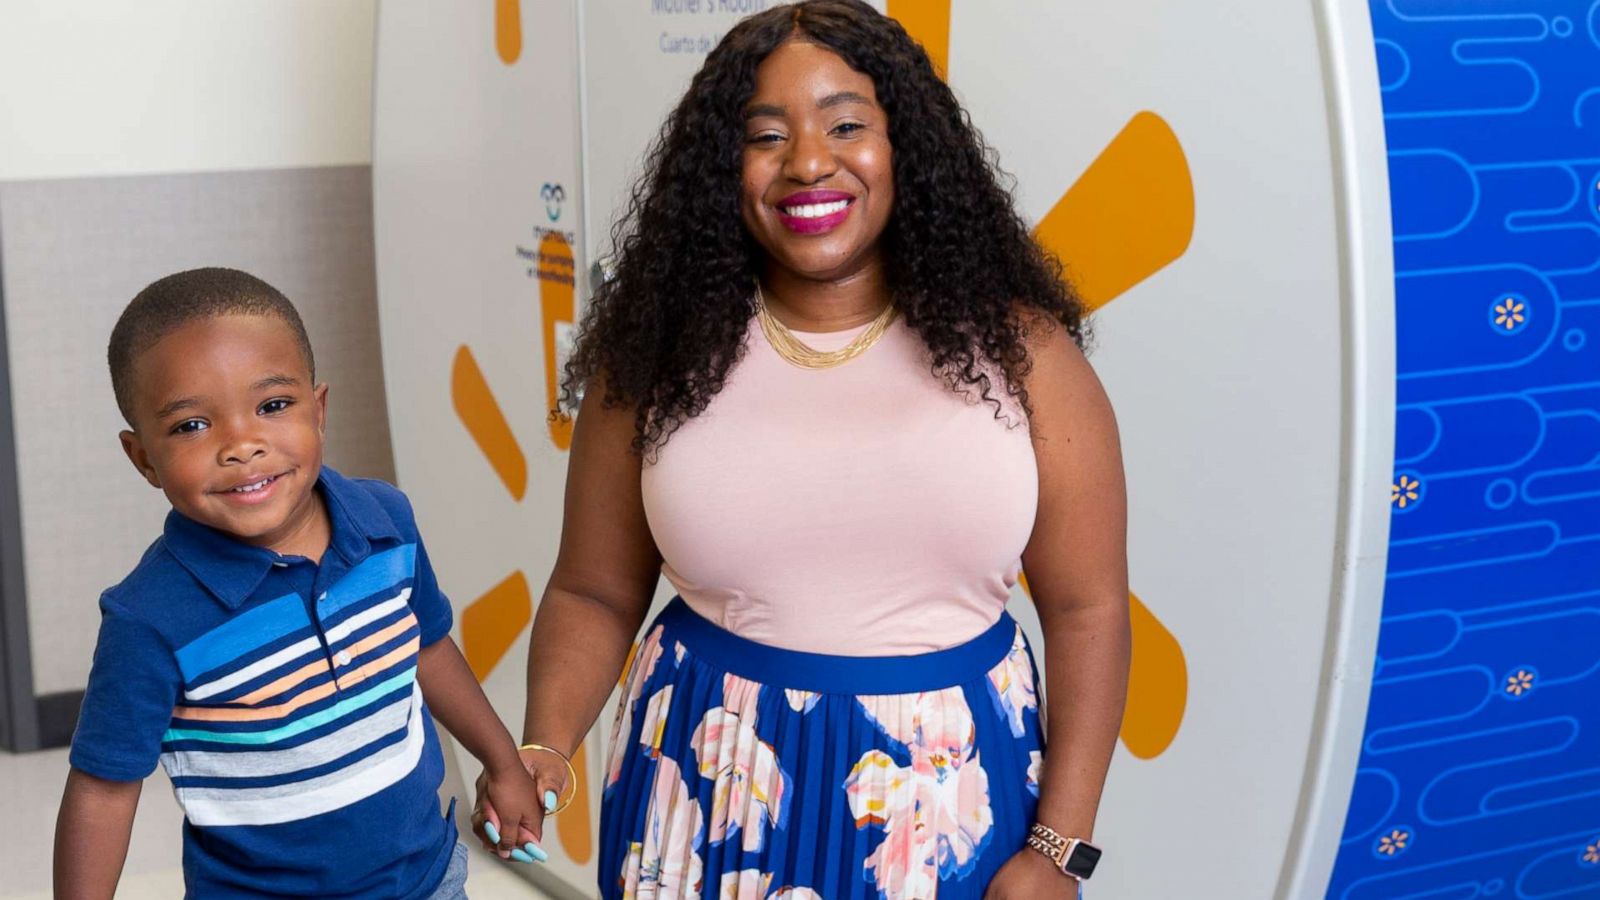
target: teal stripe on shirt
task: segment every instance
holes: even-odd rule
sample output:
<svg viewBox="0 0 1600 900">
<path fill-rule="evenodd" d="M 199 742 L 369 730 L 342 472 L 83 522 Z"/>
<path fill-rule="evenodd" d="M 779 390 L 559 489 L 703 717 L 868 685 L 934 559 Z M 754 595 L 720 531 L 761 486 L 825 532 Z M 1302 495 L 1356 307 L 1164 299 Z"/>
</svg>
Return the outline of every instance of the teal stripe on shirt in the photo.
<svg viewBox="0 0 1600 900">
<path fill-rule="evenodd" d="M 284 740 L 318 727 L 375 702 L 392 691 L 409 684 L 415 680 L 417 668 L 413 665 L 401 673 L 383 681 L 370 690 L 342 701 L 326 709 L 272 730 L 259 732 L 220 732 L 202 729 L 168 729 L 163 735 L 163 743 L 187 740 L 202 740 L 213 743 L 236 744 L 269 744 Z"/>
</svg>

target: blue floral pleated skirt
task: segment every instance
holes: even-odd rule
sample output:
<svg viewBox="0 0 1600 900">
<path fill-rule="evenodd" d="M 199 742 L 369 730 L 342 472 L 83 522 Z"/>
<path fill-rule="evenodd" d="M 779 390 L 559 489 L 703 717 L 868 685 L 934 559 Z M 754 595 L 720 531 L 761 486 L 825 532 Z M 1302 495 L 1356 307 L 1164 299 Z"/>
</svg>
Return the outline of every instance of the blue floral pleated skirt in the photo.
<svg viewBox="0 0 1600 900">
<path fill-rule="evenodd" d="M 1027 641 L 1009 615 L 964 645 L 918 656 L 840 657 L 779 649 L 733 636 L 674 599 L 650 627 L 633 660 L 613 729 L 600 826 L 599 883 L 603 898 L 717 898 L 721 900 L 911 900 L 979 898 L 999 868 L 1023 846 L 1036 809 L 1042 752 L 1038 681 Z"/>
</svg>

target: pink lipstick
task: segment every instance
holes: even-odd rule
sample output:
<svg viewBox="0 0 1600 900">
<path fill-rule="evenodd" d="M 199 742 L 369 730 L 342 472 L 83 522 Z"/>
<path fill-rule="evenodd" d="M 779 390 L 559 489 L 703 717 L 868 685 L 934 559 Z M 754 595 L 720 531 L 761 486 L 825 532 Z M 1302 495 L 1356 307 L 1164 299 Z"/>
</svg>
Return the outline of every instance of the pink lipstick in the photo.
<svg viewBox="0 0 1600 900">
<path fill-rule="evenodd" d="M 778 220 L 786 228 L 800 234 L 821 234 L 832 230 L 841 224 L 849 215 L 856 197 L 846 192 L 827 190 L 802 191 L 788 196 L 775 205 Z"/>
</svg>

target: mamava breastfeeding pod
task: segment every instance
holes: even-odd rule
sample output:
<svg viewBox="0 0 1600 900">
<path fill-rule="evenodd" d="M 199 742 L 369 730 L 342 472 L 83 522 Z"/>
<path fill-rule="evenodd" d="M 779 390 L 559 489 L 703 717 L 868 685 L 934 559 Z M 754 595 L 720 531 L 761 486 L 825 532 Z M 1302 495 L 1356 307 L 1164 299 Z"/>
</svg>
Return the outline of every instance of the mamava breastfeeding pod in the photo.
<svg viewBox="0 0 1600 900">
<path fill-rule="evenodd" d="M 1535 14 L 1464 3 L 1084 3 L 893 0 L 887 7 L 923 43 L 1015 180 L 1018 207 L 1097 311 L 1092 359 L 1118 410 L 1128 479 L 1134 661 L 1127 714 L 1095 836 L 1107 853 L 1093 890 L 1108 897 L 1397 897 L 1468 886 L 1489 897 L 1513 885 L 1551 897 L 1600 876 L 1600 820 L 1583 816 L 1583 758 L 1593 759 L 1595 656 L 1593 459 L 1600 450 L 1596 403 L 1579 389 L 1594 378 L 1600 183 L 1595 11 L 1567 1 Z M 550 414 L 556 366 L 643 150 L 709 48 L 753 4 L 503 1 L 459 7 L 390 0 L 380 10 L 374 157 L 379 289 L 389 407 L 399 476 L 415 502 L 469 658 L 503 717 L 520 721 L 525 628 L 555 550 L 570 421 Z M 554 830 L 552 876 L 591 892 L 598 793 L 589 781 Z M 1033 608 L 1019 585 L 1012 607 L 1039 646 Z M 595 736 L 577 764 L 595 779 L 603 741 Z"/>
</svg>

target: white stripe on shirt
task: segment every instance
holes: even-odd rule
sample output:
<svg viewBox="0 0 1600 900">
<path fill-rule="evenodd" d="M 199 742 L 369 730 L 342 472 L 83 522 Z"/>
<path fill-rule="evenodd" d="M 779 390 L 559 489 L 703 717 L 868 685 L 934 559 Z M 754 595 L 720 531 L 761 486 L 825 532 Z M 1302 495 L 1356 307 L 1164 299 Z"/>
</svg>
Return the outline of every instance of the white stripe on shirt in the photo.
<svg viewBox="0 0 1600 900">
<path fill-rule="evenodd" d="M 240 669 L 184 692 L 185 699 L 192 702 L 203 700 L 244 683 L 319 649 L 321 645 L 316 636 L 307 638 Z M 349 636 L 354 630 L 386 616 L 405 605 L 411 593 L 411 588 L 404 588 L 398 596 L 368 608 L 346 620 L 328 631 L 325 636 L 330 648 L 337 642 Z"/>
<path fill-rule="evenodd" d="M 221 777 L 248 778 L 277 776 L 308 769 L 328 763 L 405 727 L 412 701 L 410 697 L 403 697 L 367 716 L 301 746 L 271 750 L 227 752 L 188 750 L 165 752 L 161 757 L 163 765 L 170 778 L 189 777 Z"/>
<path fill-rule="evenodd" d="M 409 712 L 408 736 L 404 741 L 330 774 L 300 782 L 261 788 L 174 788 L 177 799 L 190 823 L 199 827 L 275 824 L 299 820 L 341 808 L 371 796 L 399 781 L 414 770 L 421 757 L 425 742 L 420 685 L 414 685 Z"/>
</svg>

